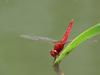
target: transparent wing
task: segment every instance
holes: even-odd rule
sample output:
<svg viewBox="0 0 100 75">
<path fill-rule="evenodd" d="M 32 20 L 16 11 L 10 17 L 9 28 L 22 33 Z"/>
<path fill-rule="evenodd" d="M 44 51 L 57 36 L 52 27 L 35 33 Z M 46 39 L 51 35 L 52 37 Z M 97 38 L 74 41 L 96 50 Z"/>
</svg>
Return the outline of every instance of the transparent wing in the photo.
<svg viewBox="0 0 100 75">
<path fill-rule="evenodd" d="M 46 37 L 38 36 L 26 35 L 21 35 L 20 37 L 24 38 L 35 41 L 35 40 L 38 41 L 45 41 L 51 43 L 53 43 L 57 41 L 58 40 L 54 40 L 50 38 Z"/>
</svg>

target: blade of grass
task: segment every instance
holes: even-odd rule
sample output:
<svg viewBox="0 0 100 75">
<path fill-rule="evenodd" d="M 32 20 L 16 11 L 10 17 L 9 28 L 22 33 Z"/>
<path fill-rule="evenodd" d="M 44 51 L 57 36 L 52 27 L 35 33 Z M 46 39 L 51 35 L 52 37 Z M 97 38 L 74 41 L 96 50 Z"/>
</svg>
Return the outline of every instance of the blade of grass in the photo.
<svg viewBox="0 0 100 75">
<path fill-rule="evenodd" d="M 76 47 L 81 43 L 90 38 L 99 34 L 100 34 L 100 23 L 98 24 L 97 24 L 91 27 L 84 31 L 74 39 L 73 38 L 72 42 L 69 43 L 68 46 L 65 47 L 55 61 L 54 64 L 57 64 L 61 62 L 63 60 L 61 59 L 65 59 L 63 58 L 67 55 Z"/>
</svg>

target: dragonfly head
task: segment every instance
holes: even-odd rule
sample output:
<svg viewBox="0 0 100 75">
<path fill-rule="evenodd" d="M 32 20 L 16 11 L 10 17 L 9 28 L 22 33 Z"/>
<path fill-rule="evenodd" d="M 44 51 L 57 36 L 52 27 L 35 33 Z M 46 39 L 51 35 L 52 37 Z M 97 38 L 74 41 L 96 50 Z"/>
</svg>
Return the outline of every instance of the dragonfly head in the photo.
<svg viewBox="0 0 100 75">
<path fill-rule="evenodd" d="M 56 49 L 55 51 L 54 49 L 50 51 L 50 55 L 55 58 L 56 57 L 58 53 Z"/>
<path fill-rule="evenodd" d="M 54 48 L 50 51 L 50 55 L 55 58 L 57 56 L 58 56 L 62 49 L 63 49 L 64 45 L 62 42 L 59 41 L 55 43 Z"/>
</svg>

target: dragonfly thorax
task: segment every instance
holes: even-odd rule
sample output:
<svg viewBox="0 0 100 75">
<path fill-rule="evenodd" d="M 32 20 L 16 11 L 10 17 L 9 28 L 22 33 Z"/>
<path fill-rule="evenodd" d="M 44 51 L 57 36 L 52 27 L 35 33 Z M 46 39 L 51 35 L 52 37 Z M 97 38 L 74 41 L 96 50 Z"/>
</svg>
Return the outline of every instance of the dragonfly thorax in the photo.
<svg viewBox="0 0 100 75">
<path fill-rule="evenodd" d="M 59 52 L 63 49 L 64 45 L 62 42 L 57 42 L 54 46 L 54 50 L 58 50 L 56 51 Z"/>
</svg>

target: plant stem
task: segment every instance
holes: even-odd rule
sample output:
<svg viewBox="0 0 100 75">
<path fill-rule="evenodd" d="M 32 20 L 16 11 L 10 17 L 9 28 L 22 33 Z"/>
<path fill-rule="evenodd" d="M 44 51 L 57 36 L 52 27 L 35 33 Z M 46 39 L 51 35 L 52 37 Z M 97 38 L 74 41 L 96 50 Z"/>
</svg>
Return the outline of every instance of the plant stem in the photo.
<svg viewBox="0 0 100 75">
<path fill-rule="evenodd" d="M 64 75 L 64 74 L 61 70 L 59 66 L 59 63 L 53 65 L 54 71 L 55 71 L 57 75 Z"/>
</svg>

